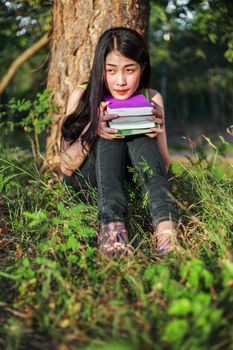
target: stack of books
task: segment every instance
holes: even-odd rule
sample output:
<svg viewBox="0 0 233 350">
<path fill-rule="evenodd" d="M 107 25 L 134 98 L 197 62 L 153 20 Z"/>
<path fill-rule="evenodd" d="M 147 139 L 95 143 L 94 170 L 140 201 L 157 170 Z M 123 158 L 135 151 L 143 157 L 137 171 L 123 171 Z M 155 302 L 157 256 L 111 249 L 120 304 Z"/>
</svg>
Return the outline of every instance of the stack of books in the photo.
<svg viewBox="0 0 233 350">
<path fill-rule="evenodd" d="M 151 128 L 160 126 L 153 121 L 148 119 L 149 116 L 153 116 L 152 110 L 152 106 L 146 97 L 142 93 L 138 93 L 133 95 L 133 96 L 126 100 L 119 100 L 115 99 L 111 96 L 105 96 L 104 100 L 110 102 L 107 108 L 107 113 L 110 115 L 118 115 L 119 118 L 109 121 L 109 127 L 114 128 L 118 130 L 118 135 L 122 135 L 126 136 L 139 134 L 143 134 L 153 132 Z"/>
</svg>

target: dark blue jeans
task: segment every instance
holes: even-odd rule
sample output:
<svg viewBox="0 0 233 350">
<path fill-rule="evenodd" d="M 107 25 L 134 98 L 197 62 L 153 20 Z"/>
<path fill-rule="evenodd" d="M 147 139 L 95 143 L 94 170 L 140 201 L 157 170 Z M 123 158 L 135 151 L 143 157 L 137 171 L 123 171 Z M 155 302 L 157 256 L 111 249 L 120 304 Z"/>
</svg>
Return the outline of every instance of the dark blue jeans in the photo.
<svg viewBox="0 0 233 350">
<path fill-rule="evenodd" d="M 154 228 L 161 222 L 166 221 L 178 222 L 178 213 L 176 204 L 171 192 L 164 165 L 155 139 L 151 139 L 143 135 L 139 136 L 132 136 L 117 140 L 108 140 L 98 137 L 88 158 L 80 170 L 70 177 L 65 176 L 65 181 L 72 186 L 78 191 L 85 187 L 86 180 L 90 182 L 92 186 L 97 186 L 98 194 L 97 200 L 98 210 L 98 217 L 101 224 L 116 221 L 125 221 L 127 217 L 127 201 L 124 192 L 124 186 L 126 175 L 126 160 L 129 155 L 133 167 L 138 170 L 141 187 L 144 193 L 148 193 L 148 204 Z"/>
</svg>

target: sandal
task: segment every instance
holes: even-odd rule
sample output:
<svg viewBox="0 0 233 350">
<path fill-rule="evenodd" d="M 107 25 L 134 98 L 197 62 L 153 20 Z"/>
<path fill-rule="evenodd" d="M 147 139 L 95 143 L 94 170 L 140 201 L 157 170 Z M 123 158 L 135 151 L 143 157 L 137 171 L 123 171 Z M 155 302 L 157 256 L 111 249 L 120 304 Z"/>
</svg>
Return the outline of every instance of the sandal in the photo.
<svg viewBox="0 0 233 350">
<path fill-rule="evenodd" d="M 128 256 L 133 253 L 134 249 L 129 243 L 128 233 L 123 222 L 116 221 L 118 222 L 112 222 L 107 224 L 103 224 L 100 228 L 97 234 L 98 238 L 98 243 L 100 250 L 104 253 L 109 257 L 113 257 L 117 259 L 122 255 L 124 256 Z"/>
<path fill-rule="evenodd" d="M 177 233 L 176 229 L 166 229 L 164 230 L 163 230 L 155 232 L 154 233 L 152 237 L 152 243 L 154 247 L 156 247 L 157 252 L 161 255 L 171 252 L 175 251 L 177 246 L 176 243 L 176 239 Z"/>
</svg>

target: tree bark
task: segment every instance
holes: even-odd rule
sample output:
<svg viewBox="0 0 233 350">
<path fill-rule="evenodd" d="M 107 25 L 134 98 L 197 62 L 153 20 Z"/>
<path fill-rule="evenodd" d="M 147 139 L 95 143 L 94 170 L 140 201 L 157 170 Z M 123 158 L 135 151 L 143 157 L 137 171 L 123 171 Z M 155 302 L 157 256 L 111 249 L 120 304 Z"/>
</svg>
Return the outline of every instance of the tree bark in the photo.
<svg viewBox="0 0 233 350">
<path fill-rule="evenodd" d="M 59 106 L 59 110 L 49 128 L 46 143 L 46 161 L 48 168 L 55 170 L 59 162 L 60 136 L 61 125 L 64 116 L 67 99 L 71 91 L 81 83 L 87 81 L 89 74 L 97 41 L 101 33 L 113 26 L 123 26 L 133 28 L 142 34 L 147 39 L 149 16 L 149 0 L 55 0 L 53 12 L 53 28 L 51 54 L 49 71 L 48 76 L 48 87 L 52 89 L 52 96 L 53 102 Z"/>
<path fill-rule="evenodd" d="M 21 65 L 23 64 L 29 59 L 38 51 L 48 43 L 50 39 L 49 34 L 47 33 L 29 48 L 24 51 L 23 53 L 18 56 L 10 66 L 7 72 L 1 80 L 0 83 L 0 95 L 3 92 Z"/>
</svg>

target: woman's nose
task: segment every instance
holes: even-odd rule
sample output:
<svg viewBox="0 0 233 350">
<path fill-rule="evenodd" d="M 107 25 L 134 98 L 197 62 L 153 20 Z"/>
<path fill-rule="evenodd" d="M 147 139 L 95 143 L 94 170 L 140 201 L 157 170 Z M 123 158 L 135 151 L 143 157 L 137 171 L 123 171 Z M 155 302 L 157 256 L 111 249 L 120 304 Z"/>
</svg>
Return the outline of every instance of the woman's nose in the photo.
<svg viewBox="0 0 233 350">
<path fill-rule="evenodd" d="M 126 85 L 127 82 L 126 81 L 124 74 L 120 73 L 117 75 L 117 82 L 116 80 L 117 85 L 123 86 L 121 85 Z"/>
</svg>

